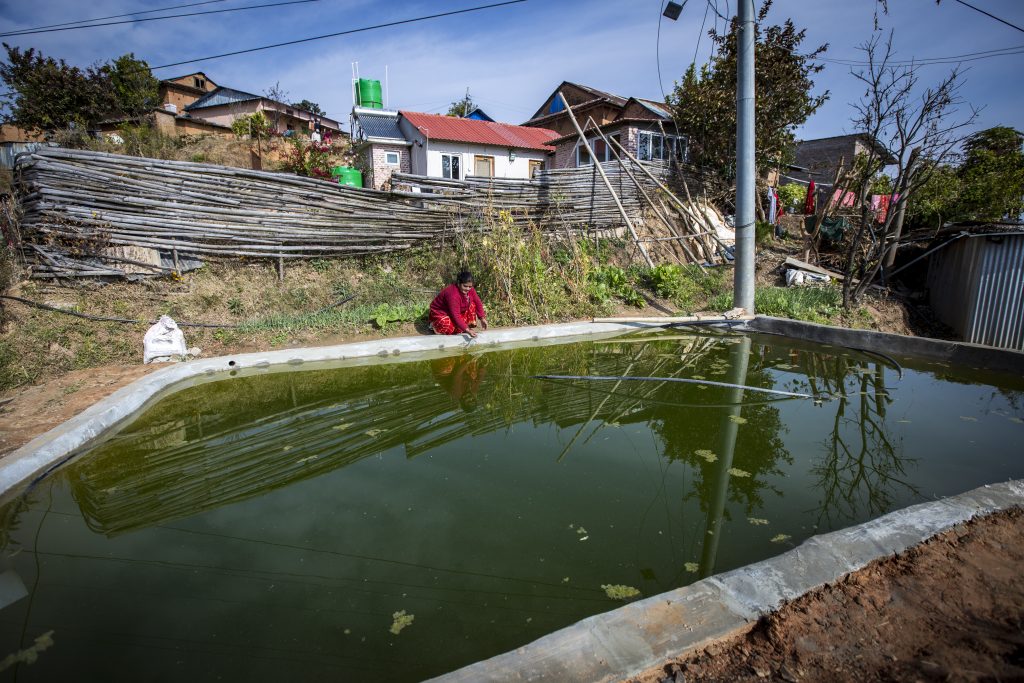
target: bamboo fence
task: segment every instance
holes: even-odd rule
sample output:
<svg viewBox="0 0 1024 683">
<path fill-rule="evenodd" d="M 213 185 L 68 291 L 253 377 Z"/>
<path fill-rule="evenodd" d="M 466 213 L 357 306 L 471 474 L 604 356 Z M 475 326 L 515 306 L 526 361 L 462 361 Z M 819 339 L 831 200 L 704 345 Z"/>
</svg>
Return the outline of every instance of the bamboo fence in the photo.
<svg viewBox="0 0 1024 683">
<path fill-rule="evenodd" d="M 686 260 L 714 260 L 718 252 L 704 213 L 708 207 L 681 200 L 666 188 L 673 171 L 663 164 L 622 160 L 604 164 L 612 192 L 600 182 L 593 167 L 547 171 L 530 180 L 468 178 L 457 181 L 395 173 L 391 191 L 347 187 L 323 180 L 269 172 L 59 148 L 42 148 L 18 159 L 16 180 L 22 213 L 20 224 L 22 250 L 34 278 L 56 278 L 146 276 L 179 272 L 202 259 L 231 258 L 276 259 L 283 273 L 284 260 L 366 255 L 407 249 L 464 230 L 486 230 L 492 213 L 507 210 L 514 221 L 531 224 L 552 235 L 620 229 L 624 224 L 617 200 L 647 228 L 638 242 L 689 240 L 692 251 Z M 661 209 L 673 208 L 673 225 L 665 227 L 665 212 L 652 213 L 652 195 L 660 195 Z M 643 216 L 659 216 L 644 223 Z"/>
</svg>

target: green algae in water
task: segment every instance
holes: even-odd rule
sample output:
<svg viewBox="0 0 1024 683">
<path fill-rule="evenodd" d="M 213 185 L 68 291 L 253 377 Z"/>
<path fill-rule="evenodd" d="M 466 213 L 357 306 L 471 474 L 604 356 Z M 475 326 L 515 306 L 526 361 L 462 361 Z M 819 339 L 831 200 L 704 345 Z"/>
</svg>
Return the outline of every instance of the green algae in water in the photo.
<svg viewBox="0 0 1024 683">
<path fill-rule="evenodd" d="M 630 586 L 618 584 L 603 584 L 601 587 L 609 598 L 617 600 L 627 600 L 642 595 L 639 590 Z"/>
<path fill-rule="evenodd" d="M 3 509 L 2 551 L 28 595 L 0 607 L 0 650 L 11 654 L 53 628 L 60 642 L 18 673 L 19 681 L 82 680 L 151 680 L 171 671 L 176 680 L 421 680 L 509 650 L 621 603 L 604 592 L 609 583 L 652 595 L 786 551 L 812 534 L 856 524 L 892 510 L 1024 474 L 1018 443 L 1024 402 L 1020 381 L 901 360 L 906 375 L 852 352 L 772 338 L 673 333 L 671 339 L 573 344 L 329 369 L 215 375 L 167 397 L 87 453 L 83 453 Z M 663 376 L 714 373 L 725 382 L 835 396 L 819 404 L 685 383 L 552 382 L 528 379 L 534 374 L 619 375 Z M 397 636 L 389 632 L 398 607 L 416 621 Z M 739 430 L 728 416 L 741 411 L 746 422 Z"/>
<path fill-rule="evenodd" d="M 401 633 L 401 631 L 411 625 L 415 619 L 415 615 L 407 614 L 405 610 L 401 610 L 393 613 L 393 622 L 389 630 L 392 634 L 397 635 Z"/>
</svg>

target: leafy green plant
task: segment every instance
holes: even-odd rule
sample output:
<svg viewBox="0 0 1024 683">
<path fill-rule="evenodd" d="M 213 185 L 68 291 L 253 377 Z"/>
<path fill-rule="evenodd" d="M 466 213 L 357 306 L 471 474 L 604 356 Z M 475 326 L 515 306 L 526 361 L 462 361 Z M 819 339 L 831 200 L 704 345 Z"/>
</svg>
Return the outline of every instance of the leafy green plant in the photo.
<svg viewBox="0 0 1024 683">
<path fill-rule="evenodd" d="M 402 304 L 394 304 L 384 303 L 376 307 L 373 312 L 372 317 L 373 322 L 382 330 L 387 328 L 388 324 L 399 322 L 411 322 L 424 317 L 427 312 L 427 307 L 414 305 Z"/>
<path fill-rule="evenodd" d="M 777 189 L 779 200 L 784 210 L 796 212 L 801 211 L 806 201 L 807 187 L 797 183 L 788 183 L 780 185 Z"/>
<path fill-rule="evenodd" d="M 614 297 L 622 300 L 629 305 L 640 308 L 644 307 L 646 303 L 643 297 L 630 283 L 625 270 L 616 266 L 608 265 L 593 269 L 589 275 L 589 291 L 592 298 L 599 303 L 605 303 Z"/>
<path fill-rule="evenodd" d="M 237 316 L 243 314 L 243 305 L 240 299 L 236 297 L 231 297 L 233 298 L 228 299 L 227 304 L 228 311 L 232 314 Z"/>
</svg>

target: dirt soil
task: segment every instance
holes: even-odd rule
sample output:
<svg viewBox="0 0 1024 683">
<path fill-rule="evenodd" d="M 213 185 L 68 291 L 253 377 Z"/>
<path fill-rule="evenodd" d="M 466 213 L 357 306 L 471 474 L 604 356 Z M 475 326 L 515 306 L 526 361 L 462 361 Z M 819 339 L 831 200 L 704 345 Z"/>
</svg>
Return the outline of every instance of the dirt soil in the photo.
<svg viewBox="0 0 1024 683">
<path fill-rule="evenodd" d="M 838 582 L 801 597 L 759 621 L 748 634 L 712 646 L 689 657 L 672 662 L 632 679 L 631 683 L 674 683 L 681 681 L 1024 681 L 1024 544 L 1024 511 L 1018 508 L 973 520 L 935 537 L 899 555 L 880 560 Z"/>
</svg>

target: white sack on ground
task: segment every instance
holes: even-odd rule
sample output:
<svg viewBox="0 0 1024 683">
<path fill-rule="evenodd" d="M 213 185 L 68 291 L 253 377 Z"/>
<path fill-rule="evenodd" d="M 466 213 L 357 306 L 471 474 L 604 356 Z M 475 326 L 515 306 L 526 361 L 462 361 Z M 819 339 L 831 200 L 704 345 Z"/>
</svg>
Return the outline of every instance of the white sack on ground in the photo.
<svg viewBox="0 0 1024 683">
<path fill-rule="evenodd" d="M 164 315 L 146 333 L 144 337 L 144 365 L 155 361 L 160 362 L 169 361 L 175 356 L 185 356 L 188 352 L 183 333 L 171 317 Z"/>
</svg>

